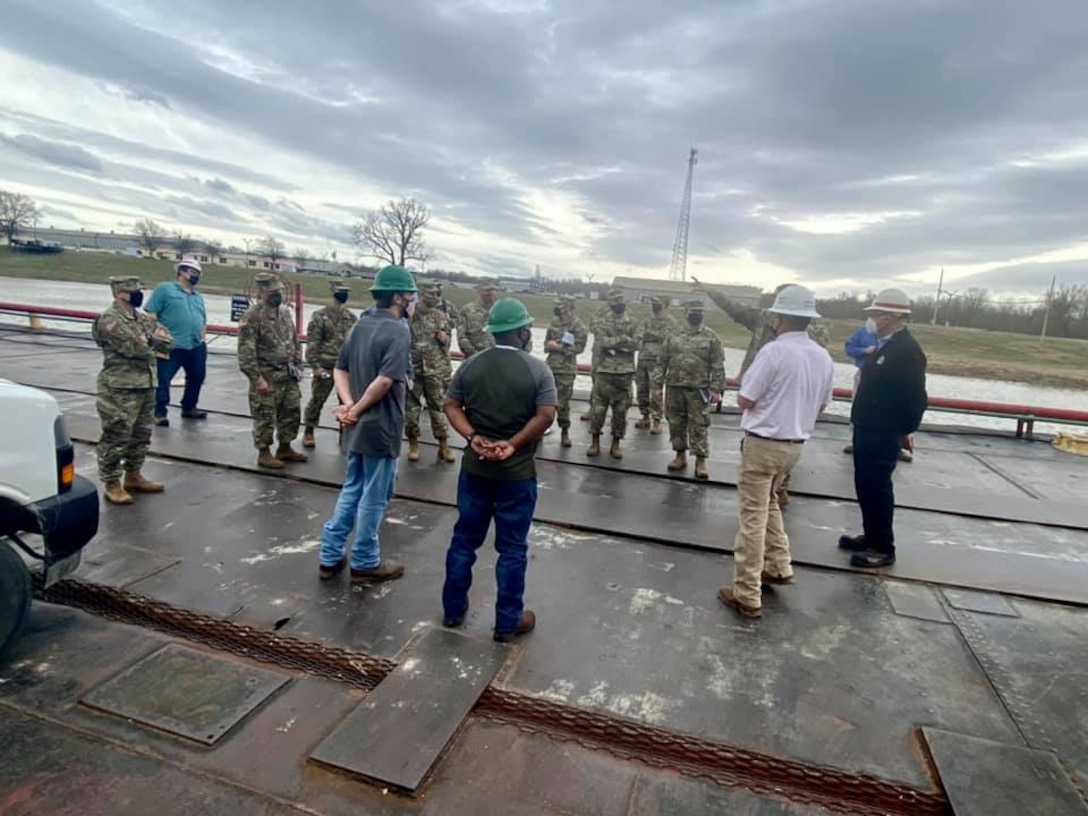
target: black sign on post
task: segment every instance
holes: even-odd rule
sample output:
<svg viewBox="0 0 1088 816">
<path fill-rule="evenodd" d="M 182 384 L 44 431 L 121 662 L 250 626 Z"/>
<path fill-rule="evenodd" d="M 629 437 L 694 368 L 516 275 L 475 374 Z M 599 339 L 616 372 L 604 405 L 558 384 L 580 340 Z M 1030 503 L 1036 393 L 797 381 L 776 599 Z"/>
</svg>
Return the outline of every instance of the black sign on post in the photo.
<svg viewBox="0 0 1088 816">
<path fill-rule="evenodd" d="M 230 318 L 232 322 L 238 322 L 250 306 L 250 301 L 247 295 L 243 294 L 231 294 L 231 305 Z"/>
</svg>

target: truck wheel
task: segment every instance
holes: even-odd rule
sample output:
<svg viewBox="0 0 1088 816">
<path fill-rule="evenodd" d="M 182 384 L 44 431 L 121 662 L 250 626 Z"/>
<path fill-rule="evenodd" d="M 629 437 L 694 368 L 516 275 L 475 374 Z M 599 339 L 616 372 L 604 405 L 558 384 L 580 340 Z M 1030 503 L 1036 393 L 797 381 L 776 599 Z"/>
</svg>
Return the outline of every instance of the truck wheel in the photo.
<svg viewBox="0 0 1088 816">
<path fill-rule="evenodd" d="M 31 574 L 22 559 L 4 539 L 0 539 L 0 665 L 4 660 L 8 651 L 20 634 L 28 619 L 32 593 Z"/>
</svg>

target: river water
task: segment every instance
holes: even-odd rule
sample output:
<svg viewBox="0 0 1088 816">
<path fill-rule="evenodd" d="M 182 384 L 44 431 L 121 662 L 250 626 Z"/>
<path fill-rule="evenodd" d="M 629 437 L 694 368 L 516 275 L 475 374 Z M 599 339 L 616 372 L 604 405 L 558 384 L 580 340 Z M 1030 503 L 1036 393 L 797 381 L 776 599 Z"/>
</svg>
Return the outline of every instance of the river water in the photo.
<svg viewBox="0 0 1088 816">
<path fill-rule="evenodd" d="M 931 374 L 927 377 L 927 389 L 931 396 L 1086 410 L 1088 406 L 1088 392 L 1071 389 L 1050 388 L 997 380 L 986 380 Z M 112 300 L 107 286 L 96 284 L 21 279 L 0 277 L 0 301 L 93 311 L 105 310 Z M 949 424 L 1007 430 L 1015 429 L 1014 420 L 931 411 L 925 417 L 927 423 Z M 209 323 L 230 325 L 230 298 L 222 295 L 205 295 Z M 727 375 L 736 376 L 744 356 L 744 349 L 726 348 L 725 353 Z M 836 387 L 851 388 L 854 369 L 851 365 L 835 363 L 835 383 Z M 89 330 L 89 324 L 49 320 L 44 322 L 47 327 L 71 330 Z M 220 335 L 209 342 L 213 351 L 234 349 L 234 338 Z M 1084 433 L 1086 429 L 1074 426 L 1067 427 L 1039 422 L 1035 427 L 1042 432 L 1061 430 Z M 542 356 L 544 329 L 534 329 L 534 348 L 537 355 Z M 0 323 L 26 325 L 26 317 L 0 314 Z M 828 413 L 844 415 L 849 413 L 849 403 L 833 403 Z M 303 307 L 306 319 L 323 304 L 307 304 Z M 588 349 L 579 359 L 583 362 L 591 362 Z M 586 376 L 580 386 L 588 390 L 589 382 Z M 727 396 L 727 403 L 733 403 L 733 396 Z"/>
</svg>

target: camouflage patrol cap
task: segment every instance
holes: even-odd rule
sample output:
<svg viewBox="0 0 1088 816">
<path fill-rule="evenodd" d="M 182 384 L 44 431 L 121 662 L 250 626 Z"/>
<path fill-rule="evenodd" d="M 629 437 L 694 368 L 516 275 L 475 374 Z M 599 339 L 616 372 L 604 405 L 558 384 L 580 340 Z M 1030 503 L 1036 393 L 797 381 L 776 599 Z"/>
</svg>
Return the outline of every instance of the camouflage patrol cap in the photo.
<svg viewBox="0 0 1088 816">
<path fill-rule="evenodd" d="M 425 281 L 418 284 L 418 288 L 421 294 L 438 294 L 441 288 L 439 283 L 431 281 Z"/>
<path fill-rule="evenodd" d="M 667 308 L 671 305 L 671 297 L 664 295 L 656 295 L 651 298 L 651 303 L 655 304 L 660 305 Z"/>
<path fill-rule="evenodd" d="M 145 288 L 138 277 L 134 276 L 113 276 L 108 279 L 113 293 L 124 292 L 135 292 Z"/>
<path fill-rule="evenodd" d="M 557 297 L 555 301 L 556 306 L 566 309 L 573 308 L 575 304 L 575 298 L 569 295 L 563 295 Z"/>
<path fill-rule="evenodd" d="M 273 291 L 282 289 L 282 284 L 278 276 L 272 273 L 262 272 L 255 275 L 255 283 L 258 289 L 264 291 Z"/>
<path fill-rule="evenodd" d="M 706 308 L 702 300 L 690 300 L 685 302 L 684 307 L 686 313 L 697 312 L 704 312 Z"/>
<path fill-rule="evenodd" d="M 476 291 L 483 291 L 490 290 L 499 291 L 501 288 L 497 279 L 491 278 L 486 278 L 479 281 L 476 286 Z"/>
<path fill-rule="evenodd" d="M 328 281 L 330 289 L 333 293 L 340 292 L 351 292 L 351 288 L 350 285 L 341 279 L 332 279 Z"/>
<path fill-rule="evenodd" d="M 611 303 L 625 303 L 625 292 L 621 289 L 610 289 L 607 294 L 607 300 Z"/>
</svg>

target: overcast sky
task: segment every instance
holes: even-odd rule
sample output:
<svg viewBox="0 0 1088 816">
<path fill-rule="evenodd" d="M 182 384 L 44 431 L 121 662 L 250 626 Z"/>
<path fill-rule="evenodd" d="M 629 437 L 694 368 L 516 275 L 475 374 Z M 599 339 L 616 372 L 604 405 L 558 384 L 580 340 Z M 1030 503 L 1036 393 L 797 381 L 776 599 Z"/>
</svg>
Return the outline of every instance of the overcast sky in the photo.
<svg viewBox="0 0 1088 816">
<path fill-rule="evenodd" d="M 1039 294 L 1056 272 L 1063 283 L 1088 283 L 1088 2 L 1084 0 L 540 0 L 310 0 L 4 0 L 0 14 L 0 186 L 33 194 L 50 224 L 121 231 L 143 216 L 228 243 L 272 233 L 288 245 L 349 255 L 350 225 L 367 209 L 402 194 L 420 197 L 436 212 L 428 238 L 439 267 L 528 276 L 538 262 L 549 274 L 664 276 L 669 266 L 689 146 L 698 147 L 688 273 L 712 281 L 772 285 L 785 280 L 807 282 L 823 294 L 896 284 L 915 294 L 932 294 L 941 267 L 954 288 L 978 284 L 998 292 Z"/>
</svg>

